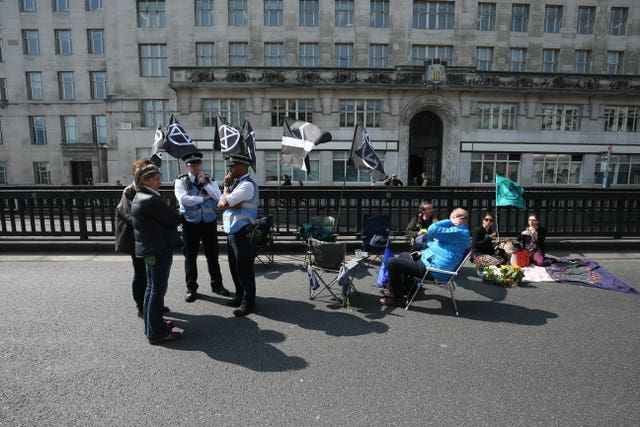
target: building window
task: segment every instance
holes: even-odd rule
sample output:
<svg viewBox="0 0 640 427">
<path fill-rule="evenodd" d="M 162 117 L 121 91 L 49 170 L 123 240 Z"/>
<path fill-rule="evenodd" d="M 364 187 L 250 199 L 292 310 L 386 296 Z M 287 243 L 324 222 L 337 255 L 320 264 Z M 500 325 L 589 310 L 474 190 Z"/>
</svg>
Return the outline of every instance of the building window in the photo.
<svg viewBox="0 0 640 427">
<path fill-rule="evenodd" d="M 289 175 L 294 183 L 300 181 L 310 184 L 317 184 L 320 180 L 320 168 L 319 153 L 314 151 L 308 154 L 310 170 L 306 173 L 301 169 L 289 166 L 280 165 L 280 151 L 265 151 L 264 153 L 266 176 L 266 180 L 268 184 L 276 184 L 280 182 L 280 177 L 284 174 Z"/>
<path fill-rule="evenodd" d="M 534 154 L 533 173 L 533 184 L 580 184 L 581 176 L 582 155 L 562 154 Z"/>
<path fill-rule="evenodd" d="M 264 65 L 267 67 L 282 67 L 284 64 L 284 43 L 264 43 Z"/>
<path fill-rule="evenodd" d="M 142 100 L 142 113 L 143 127 L 157 128 L 159 126 L 168 125 L 171 113 L 171 106 L 169 100 L 155 99 L 150 100 Z"/>
<path fill-rule="evenodd" d="M 74 72 L 58 72 L 58 80 L 59 100 L 75 100 L 74 76 Z"/>
<path fill-rule="evenodd" d="M 388 68 L 388 44 L 371 44 L 369 48 L 369 68 Z"/>
<path fill-rule="evenodd" d="M 69 0 L 53 0 L 53 3 L 52 8 L 54 12 L 69 12 L 70 10 Z"/>
<path fill-rule="evenodd" d="M 575 67 L 574 72 L 576 73 L 587 74 L 591 72 L 591 50 L 575 50 Z"/>
<path fill-rule="evenodd" d="M 516 130 L 517 107 L 517 103 L 502 103 L 478 102 L 477 109 L 479 120 L 479 129 L 489 129 L 512 130 Z"/>
<path fill-rule="evenodd" d="M 91 86 L 91 95 L 92 99 L 100 100 L 101 99 L 106 99 L 107 95 L 107 72 L 90 72 Z"/>
<path fill-rule="evenodd" d="M 335 183 L 351 182 L 352 183 L 371 183 L 371 178 L 370 174 L 364 171 L 358 170 L 347 164 L 351 153 L 347 151 L 333 151 L 332 180 Z M 381 162 L 384 164 L 385 152 L 376 151 L 376 154 Z"/>
<path fill-rule="evenodd" d="M 470 176 L 470 182 L 474 184 L 486 184 L 495 183 L 495 175 L 498 174 L 517 183 L 519 176 L 520 154 L 502 153 L 472 153 Z"/>
<path fill-rule="evenodd" d="M 248 17 L 247 0 L 229 0 L 228 5 L 228 25 L 241 27 L 242 26 L 246 26 L 248 22 Z"/>
<path fill-rule="evenodd" d="M 336 67 L 341 68 L 349 68 L 353 66 L 353 44 L 347 43 L 339 43 L 335 45 L 335 62 Z"/>
<path fill-rule="evenodd" d="M 104 31 L 101 29 L 91 29 L 87 30 L 88 44 L 88 54 L 105 54 L 104 41 Z"/>
<path fill-rule="evenodd" d="M 29 55 L 35 55 L 40 53 L 39 48 L 39 34 L 38 30 L 22 30 L 23 48 L 23 53 Z"/>
<path fill-rule="evenodd" d="M 313 99 L 271 99 L 271 126 L 276 127 L 283 126 L 285 116 L 286 117 L 290 117 L 300 121 L 312 122 L 313 114 Z"/>
<path fill-rule="evenodd" d="M 106 116 L 100 115 L 96 116 L 92 116 L 93 139 L 95 144 L 102 145 L 107 144 L 107 120 Z"/>
<path fill-rule="evenodd" d="M 43 185 L 47 185 L 51 184 L 51 174 L 50 170 L 51 168 L 49 162 L 33 162 L 34 176 L 34 180 L 35 184 Z"/>
<path fill-rule="evenodd" d="M 8 102 L 7 85 L 6 78 L 0 78 L 0 104 L 5 104 Z"/>
<path fill-rule="evenodd" d="M 605 73 L 614 75 L 622 73 L 623 57 L 623 51 L 608 51 L 606 56 Z"/>
<path fill-rule="evenodd" d="M 86 10 L 88 11 L 95 12 L 99 12 L 103 11 L 103 4 L 102 0 L 86 0 Z"/>
<path fill-rule="evenodd" d="M 493 47 L 476 47 L 476 69 L 480 71 L 489 71 L 493 70 Z"/>
<path fill-rule="evenodd" d="M 579 7 L 578 10 L 577 33 L 580 34 L 593 34 L 594 28 L 596 7 Z"/>
<path fill-rule="evenodd" d="M 544 33 L 559 33 L 560 31 L 562 16 L 562 6 L 556 5 L 552 5 L 548 6 L 545 6 L 544 27 Z"/>
<path fill-rule="evenodd" d="M 452 62 L 451 61 L 453 46 L 421 45 L 412 45 L 412 65 L 423 66 L 427 60 L 439 59 L 448 63 Z"/>
<path fill-rule="evenodd" d="M 610 26 L 609 33 L 612 35 L 626 35 L 626 27 L 628 16 L 628 8 L 612 7 L 611 12 Z"/>
<path fill-rule="evenodd" d="M 21 12 L 32 13 L 37 11 L 37 7 L 36 0 L 20 0 L 20 10 Z"/>
<path fill-rule="evenodd" d="M 299 0 L 299 26 L 310 27 L 318 27 L 319 5 L 319 0 Z"/>
<path fill-rule="evenodd" d="M 559 131 L 576 131 L 580 129 L 580 115 L 581 109 L 579 105 L 567 105 L 543 104 L 542 109 L 542 130 Z"/>
<path fill-rule="evenodd" d="M 45 117 L 43 116 L 29 116 L 31 143 L 37 145 L 43 145 L 47 144 Z"/>
<path fill-rule="evenodd" d="M 166 27 L 166 8 L 164 0 L 137 0 L 137 26 L 140 28 L 162 28 Z"/>
<path fill-rule="evenodd" d="M 283 0 L 264 0 L 264 26 L 283 26 Z"/>
<path fill-rule="evenodd" d="M 559 62 L 559 49 L 543 49 L 542 72 L 549 73 L 553 73 L 558 72 Z"/>
<path fill-rule="evenodd" d="M 27 94 L 28 100 L 43 100 L 44 98 L 43 89 L 42 72 L 26 72 Z"/>
<path fill-rule="evenodd" d="M 3 40 L 0 36 L 0 63 L 4 62 L 3 53 Z"/>
<path fill-rule="evenodd" d="M 634 155 L 611 155 L 608 162 L 610 181 L 612 184 L 625 185 L 631 184 L 636 185 L 640 184 L 640 156 Z M 598 159 L 596 163 L 596 172 L 601 172 L 596 174 L 595 184 L 602 184 L 604 174 L 602 172 L 602 159 Z"/>
<path fill-rule="evenodd" d="M 640 115 L 640 106 L 606 106 L 604 113 L 605 121 L 604 132 L 640 132 L 640 127 L 638 123 Z"/>
<path fill-rule="evenodd" d="M 387 28 L 389 24 L 389 0 L 370 0 L 370 27 L 377 28 Z"/>
<path fill-rule="evenodd" d="M 0 162 L 0 184 L 6 184 L 8 183 L 7 180 L 6 163 L 4 162 Z"/>
<path fill-rule="evenodd" d="M 62 116 L 61 119 L 62 135 L 64 144 L 78 144 L 77 120 L 75 116 Z"/>
<path fill-rule="evenodd" d="M 528 32 L 528 24 L 529 6 L 522 4 L 513 4 L 512 7 L 511 30 L 513 32 Z"/>
<path fill-rule="evenodd" d="M 215 44 L 206 42 L 207 43 L 196 43 L 196 66 L 216 66 L 216 53 Z"/>
<path fill-rule="evenodd" d="M 174 179 L 182 173 L 183 173 L 183 168 L 180 164 L 179 159 L 174 158 L 171 156 L 163 156 L 160 168 L 162 179 L 164 183 L 169 183 L 173 184 Z M 221 159 L 222 155 L 217 157 L 222 161 L 221 167 L 224 174 L 220 177 L 218 173 L 221 170 L 217 168 L 210 168 L 211 158 L 210 150 L 198 150 L 203 153 L 203 170 L 211 171 L 215 171 L 215 179 L 219 182 L 223 181 L 225 168 L 223 159 Z M 136 148 L 136 158 L 149 158 L 151 154 L 151 148 Z"/>
<path fill-rule="evenodd" d="M 317 67 L 319 64 L 319 45 L 316 43 L 299 43 L 299 67 Z"/>
<path fill-rule="evenodd" d="M 368 128 L 380 127 L 381 110 L 382 100 L 339 100 L 340 127 L 353 127 L 357 124 Z"/>
<path fill-rule="evenodd" d="M 164 77 L 168 76 L 168 69 L 167 48 L 166 44 L 141 44 L 139 47 L 139 52 L 140 74 L 141 77 Z"/>
<path fill-rule="evenodd" d="M 229 44 L 229 65 L 237 67 L 244 66 L 248 66 L 248 54 L 249 48 L 248 43 L 242 42 L 233 42 Z"/>
<path fill-rule="evenodd" d="M 509 65 L 509 72 L 524 72 L 526 68 L 526 60 L 527 48 L 510 48 Z"/>
<path fill-rule="evenodd" d="M 240 126 L 244 123 L 246 111 L 246 99 L 233 98 L 229 99 L 202 99 L 202 118 L 203 126 L 208 127 L 214 127 L 216 124 L 216 115 L 219 114 L 226 119 L 227 122 L 236 126 Z"/>
<path fill-rule="evenodd" d="M 476 29 L 482 31 L 495 31 L 496 7 L 495 3 L 478 3 L 478 10 L 477 25 Z"/>
<path fill-rule="evenodd" d="M 54 30 L 56 46 L 55 49 L 56 54 L 65 54 L 67 55 L 72 54 L 72 47 L 71 30 L 63 30 Z"/>
<path fill-rule="evenodd" d="M 419 0 L 413 0 L 413 28 L 422 29 L 452 29 L 453 25 L 454 11 L 454 2 L 443 2 Z"/>
<path fill-rule="evenodd" d="M 214 25 L 214 0 L 195 0 L 195 25 L 205 27 Z"/>
<path fill-rule="evenodd" d="M 335 27 L 345 27 L 353 25 L 354 1 L 352 0 L 335 0 Z"/>
</svg>

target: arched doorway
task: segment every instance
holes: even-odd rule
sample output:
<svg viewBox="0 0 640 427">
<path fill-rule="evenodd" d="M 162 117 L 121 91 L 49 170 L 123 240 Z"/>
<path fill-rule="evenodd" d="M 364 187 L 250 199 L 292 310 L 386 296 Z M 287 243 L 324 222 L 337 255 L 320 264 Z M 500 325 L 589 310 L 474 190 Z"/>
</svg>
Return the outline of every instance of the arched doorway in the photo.
<svg viewBox="0 0 640 427">
<path fill-rule="evenodd" d="M 428 179 L 430 180 L 429 185 L 440 185 L 442 154 L 443 132 L 443 124 L 439 116 L 430 111 L 423 111 L 418 113 L 411 119 L 409 129 L 409 183 L 414 185 L 419 184 L 419 178 L 423 172 L 427 174 Z"/>
</svg>

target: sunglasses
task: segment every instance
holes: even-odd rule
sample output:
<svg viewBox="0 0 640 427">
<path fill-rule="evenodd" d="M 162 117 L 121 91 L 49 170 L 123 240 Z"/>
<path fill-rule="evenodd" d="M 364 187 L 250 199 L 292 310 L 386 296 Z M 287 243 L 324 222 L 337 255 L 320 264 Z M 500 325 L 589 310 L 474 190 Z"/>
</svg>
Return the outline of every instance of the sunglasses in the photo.
<svg viewBox="0 0 640 427">
<path fill-rule="evenodd" d="M 484 218 L 484 221 L 493 222 L 494 222 L 494 219 L 488 218 Z"/>
</svg>

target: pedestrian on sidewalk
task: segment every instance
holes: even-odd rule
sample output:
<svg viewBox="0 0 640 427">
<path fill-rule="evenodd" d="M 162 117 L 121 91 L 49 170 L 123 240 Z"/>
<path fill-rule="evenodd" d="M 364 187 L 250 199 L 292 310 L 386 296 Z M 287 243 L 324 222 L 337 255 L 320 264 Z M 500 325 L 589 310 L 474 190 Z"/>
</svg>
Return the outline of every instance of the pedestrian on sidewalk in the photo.
<svg viewBox="0 0 640 427">
<path fill-rule="evenodd" d="M 135 251 L 137 257 L 143 258 L 146 267 L 147 283 L 144 298 L 143 312 L 145 327 L 145 334 L 151 344 L 159 344 L 165 341 L 175 340 L 181 337 L 181 332 L 172 330 L 174 324 L 163 319 L 164 298 L 167 291 L 174 250 L 182 244 L 176 227 L 180 224 L 180 217 L 177 212 L 166 203 L 159 192 L 161 181 L 160 171 L 156 165 L 146 165 L 138 170 L 135 175 L 136 194 L 131 207 L 131 216 L 134 229 Z"/>
<path fill-rule="evenodd" d="M 134 272 L 131 286 L 133 298 L 137 308 L 137 313 L 138 317 L 143 318 L 143 312 L 144 296 L 147 284 L 146 271 L 144 260 L 135 256 L 134 232 L 131 217 L 131 204 L 136 194 L 135 184 L 133 182 L 123 190 L 120 201 L 116 207 L 115 238 L 115 251 L 131 255 L 132 264 Z M 147 165 L 153 164 L 152 160 L 146 159 L 139 159 L 131 166 L 131 174 L 133 178 L 138 170 Z M 164 306 L 162 311 L 167 312 L 170 311 L 168 307 Z"/>
<path fill-rule="evenodd" d="M 229 291 L 224 287 L 219 264 L 219 244 L 218 246 L 216 208 L 221 192 L 215 180 L 203 173 L 202 152 L 191 152 L 182 157 L 187 173 L 179 176 L 176 180 L 174 186 L 175 197 L 179 203 L 182 220 L 182 226 L 184 245 L 183 253 L 185 258 L 185 277 L 187 292 L 184 300 L 190 303 L 198 298 L 198 283 L 197 258 L 201 240 L 202 241 L 210 279 L 211 292 L 224 296 L 230 296 Z"/>
<path fill-rule="evenodd" d="M 259 196 L 258 185 L 253 181 L 248 172 L 251 158 L 245 155 L 231 155 L 230 159 L 231 167 L 224 180 L 224 190 L 217 207 L 225 209 L 223 216 L 223 228 L 227 235 L 229 268 L 236 290 L 234 298 L 226 304 L 237 308 L 233 313 L 237 318 L 256 311 L 256 291 L 254 265 L 256 251 L 254 226 L 257 219 Z"/>
</svg>

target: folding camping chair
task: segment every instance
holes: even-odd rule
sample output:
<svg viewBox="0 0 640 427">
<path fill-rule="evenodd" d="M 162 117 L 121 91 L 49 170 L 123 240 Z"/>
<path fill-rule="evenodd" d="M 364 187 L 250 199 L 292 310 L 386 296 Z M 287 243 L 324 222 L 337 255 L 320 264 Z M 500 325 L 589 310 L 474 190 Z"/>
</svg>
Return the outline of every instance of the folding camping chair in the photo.
<svg viewBox="0 0 640 427">
<path fill-rule="evenodd" d="M 335 218 L 331 216 L 312 216 L 307 223 L 301 224 L 298 226 L 298 230 L 296 238 L 298 240 L 302 240 L 308 243 L 311 238 L 321 241 L 330 242 L 334 242 L 338 236 L 334 232 L 335 222 Z M 310 252 L 308 249 L 305 255 L 304 266 L 305 270 L 310 262 Z"/>
<path fill-rule="evenodd" d="M 308 239 L 308 251 L 310 259 L 306 268 L 309 280 L 309 298 L 312 300 L 326 292 L 331 295 L 332 298 L 343 306 L 348 305 L 350 295 L 359 293 L 354 286 L 350 276 L 351 272 L 358 264 L 357 258 L 345 263 L 346 248 L 344 243 L 332 242 L 325 242 L 312 238 Z"/>
<path fill-rule="evenodd" d="M 423 277 L 417 281 L 413 291 L 409 297 L 405 310 L 408 310 L 420 290 L 427 284 L 432 284 L 447 289 L 450 293 L 456 315 L 459 316 L 459 314 L 454 294 L 456 286 L 455 281 L 457 275 L 458 275 L 461 268 L 467 261 L 470 257 L 471 253 L 470 247 L 465 253 L 461 261 L 455 269 L 454 271 L 450 271 L 432 268 L 428 267 Z M 443 282 L 427 277 L 430 272 L 442 273 L 450 275 L 447 281 Z"/>
<path fill-rule="evenodd" d="M 381 262 L 386 247 L 387 247 L 390 242 L 390 236 L 396 235 L 390 231 L 390 218 L 386 215 L 379 215 L 365 214 L 363 217 L 363 223 L 362 228 L 359 233 L 355 233 L 362 241 L 362 250 L 372 256 L 372 259 L 377 259 Z"/>
<path fill-rule="evenodd" d="M 274 257 L 273 248 L 275 235 L 277 234 L 273 226 L 273 216 L 265 216 L 257 219 L 255 227 L 256 251 L 256 259 L 263 264 L 270 264 L 274 262 Z"/>
</svg>

